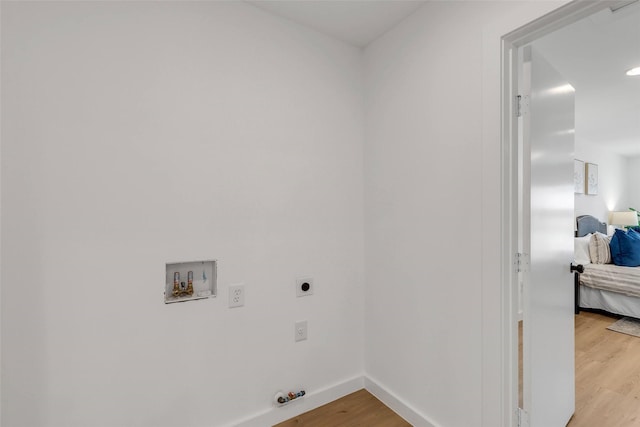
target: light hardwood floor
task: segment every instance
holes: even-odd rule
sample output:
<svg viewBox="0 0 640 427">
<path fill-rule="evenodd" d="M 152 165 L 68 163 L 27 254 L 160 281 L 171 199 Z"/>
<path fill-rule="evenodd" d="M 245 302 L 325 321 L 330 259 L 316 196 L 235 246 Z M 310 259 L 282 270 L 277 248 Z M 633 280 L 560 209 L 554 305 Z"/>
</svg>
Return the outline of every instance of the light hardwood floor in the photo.
<svg viewBox="0 0 640 427">
<path fill-rule="evenodd" d="M 296 426 L 311 427 L 410 427 L 412 426 L 395 413 L 367 391 L 363 389 L 330 403 L 281 423 L 273 427 L 292 427 Z"/>
<path fill-rule="evenodd" d="M 607 330 L 606 327 L 618 319 L 595 313 L 583 312 L 575 317 L 576 336 L 575 362 L 576 366 L 576 413 L 567 427 L 633 427 L 640 426 L 640 338 Z"/>
<path fill-rule="evenodd" d="M 617 320 L 617 318 L 595 313 L 583 312 L 575 317 L 576 408 L 576 412 L 567 427 L 640 427 L 640 338 L 607 330 L 606 327 Z M 364 389 L 343 398 L 279 424 L 273 427 L 291 427 L 295 426 L 316 427 L 405 427 L 409 424 Z"/>
</svg>

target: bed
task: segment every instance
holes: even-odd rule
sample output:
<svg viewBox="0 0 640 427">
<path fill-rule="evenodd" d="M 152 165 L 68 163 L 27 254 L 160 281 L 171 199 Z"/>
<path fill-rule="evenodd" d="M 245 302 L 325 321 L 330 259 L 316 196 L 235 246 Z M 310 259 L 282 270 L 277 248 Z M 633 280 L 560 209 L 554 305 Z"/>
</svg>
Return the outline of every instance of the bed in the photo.
<svg viewBox="0 0 640 427">
<path fill-rule="evenodd" d="M 624 267 L 612 264 L 600 264 L 584 263 L 584 273 L 576 273 L 575 284 L 576 295 L 575 302 L 576 315 L 581 309 L 600 310 L 619 315 L 640 318 L 640 267 Z M 607 225 L 592 216 L 585 215 L 576 218 L 577 229 L 576 238 L 584 237 L 596 232 L 607 234 Z"/>
</svg>

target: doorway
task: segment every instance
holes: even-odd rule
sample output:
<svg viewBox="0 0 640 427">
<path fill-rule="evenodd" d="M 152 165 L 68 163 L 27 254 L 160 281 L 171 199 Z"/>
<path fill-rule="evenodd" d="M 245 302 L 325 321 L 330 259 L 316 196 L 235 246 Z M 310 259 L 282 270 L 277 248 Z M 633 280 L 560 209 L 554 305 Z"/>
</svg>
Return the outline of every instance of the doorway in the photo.
<svg viewBox="0 0 640 427">
<path fill-rule="evenodd" d="M 606 2 L 579 4 L 574 2 L 543 18 L 504 37 L 503 60 L 505 64 L 505 75 L 503 79 L 504 102 L 503 115 L 503 149 L 506 154 L 503 166 L 503 231 L 507 248 L 503 253 L 503 263 L 517 268 L 503 269 L 505 275 L 503 283 L 510 294 L 511 307 L 505 311 L 509 320 L 511 365 L 509 374 L 512 382 L 512 402 L 521 425 L 542 426 L 540 417 L 535 414 L 541 411 L 531 404 L 521 403 L 520 389 L 525 394 L 531 377 L 540 373 L 530 373 L 519 376 L 521 365 L 531 363 L 531 348 L 518 351 L 522 335 L 519 334 L 520 308 L 519 300 L 521 284 L 525 283 L 524 292 L 526 300 L 528 291 L 526 283 L 534 266 L 528 264 L 528 248 L 527 239 L 531 237 L 531 232 L 525 229 L 532 213 L 522 203 L 521 199 L 524 186 L 530 186 L 526 178 L 531 162 L 527 157 L 523 158 L 523 147 L 518 143 L 523 122 L 518 123 L 517 110 L 523 106 L 518 101 L 519 87 L 522 82 L 522 69 L 519 57 L 524 47 L 555 31 L 601 11 L 615 7 L 617 9 L 633 2 Z M 553 360 L 541 368 L 547 376 L 554 369 Z M 528 318 L 530 320 L 535 313 L 524 313 L 525 330 Z M 572 236 L 571 225 L 567 225 L 567 234 Z M 571 276 L 567 274 L 567 283 L 572 284 Z M 553 351 L 554 347 L 543 349 L 548 352 Z M 527 300 L 522 305 L 527 306 Z M 569 265 L 567 261 L 567 273 Z"/>
</svg>

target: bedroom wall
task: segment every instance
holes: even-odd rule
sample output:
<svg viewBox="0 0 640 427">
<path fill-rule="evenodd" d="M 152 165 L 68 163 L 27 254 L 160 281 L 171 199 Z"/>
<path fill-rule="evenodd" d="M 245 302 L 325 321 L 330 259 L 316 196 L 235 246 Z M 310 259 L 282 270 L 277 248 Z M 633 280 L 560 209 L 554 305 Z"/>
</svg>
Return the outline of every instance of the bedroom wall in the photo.
<svg viewBox="0 0 640 427">
<path fill-rule="evenodd" d="M 438 427 L 501 426 L 503 398 L 499 378 L 501 370 L 500 271 L 500 37 L 560 6 L 562 2 L 495 2 L 431 2 L 365 49 L 366 107 L 365 183 L 366 316 L 365 367 L 367 375 Z"/>
<path fill-rule="evenodd" d="M 2 2 L 2 273 L 2 426 L 222 426 L 271 408 L 274 391 L 303 385 L 310 394 L 363 374 L 363 128 L 361 51 L 267 14 L 241 2 Z M 164 305 L 165 261 L 218 259 L 219 297 L 202 301 Z M 246 307 L 227 309 L 228 285 L 239 281 L 246 284 Z M 314 276 L 316 289 L 314 296 L 296 299 L 293 279 L 302 275 Z M 294 344 L 294 320 L 309 320 L 309 341 Z"/>
<path fill-rule="evenodd" d="M 580 128 L 576 127 L 576 141 L 575 158 L 588 162 L 597 164 L 599 177 L 598 184 L 598 195 L 577 194 L 574 196 L 575 204 L 575 215 L 592 215 L 607 223 L 609 212 L 615 210 L 627 210 L 630 205 L 630 197 L 628 182 L 634 182 L 629 180 L 628 174 L 631 170 L 626 158 L 607 149 L 606 144 L 593 142 L 580 133 Z M 580 99 L 576 95 L 576 108 L 579 108 Z"/>
<path fill-rule="evenodd" d="M 627 158 L 627 178 L 628 186 L 627 184 L 628 206 L 625 207 L 632 207 L 640 211 L 640 156 L 635 156 L 633 157 Z"/>
</svg>

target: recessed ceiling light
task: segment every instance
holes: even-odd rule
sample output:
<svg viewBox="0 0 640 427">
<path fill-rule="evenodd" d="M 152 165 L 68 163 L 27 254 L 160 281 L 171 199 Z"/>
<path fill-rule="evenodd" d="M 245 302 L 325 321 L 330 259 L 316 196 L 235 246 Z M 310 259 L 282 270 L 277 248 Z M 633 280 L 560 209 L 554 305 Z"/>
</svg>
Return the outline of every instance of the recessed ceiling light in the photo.
<svg viewBox="0 0 640 427">
<path fill-rule="evenodd" d="M 563 85 L 551 88 L 548 89 L 543 92 L 545 95 L 554 95 L 565 94 L 575 92 L 575 91 L 574 87 L 570 84 L 567 84 Z"/>
<path fill-rule="evenodd" d="M 628 76 L 640 76 L 640 67 L 636 67 L 627 71 L 626 74 Z"/>
</svg>

